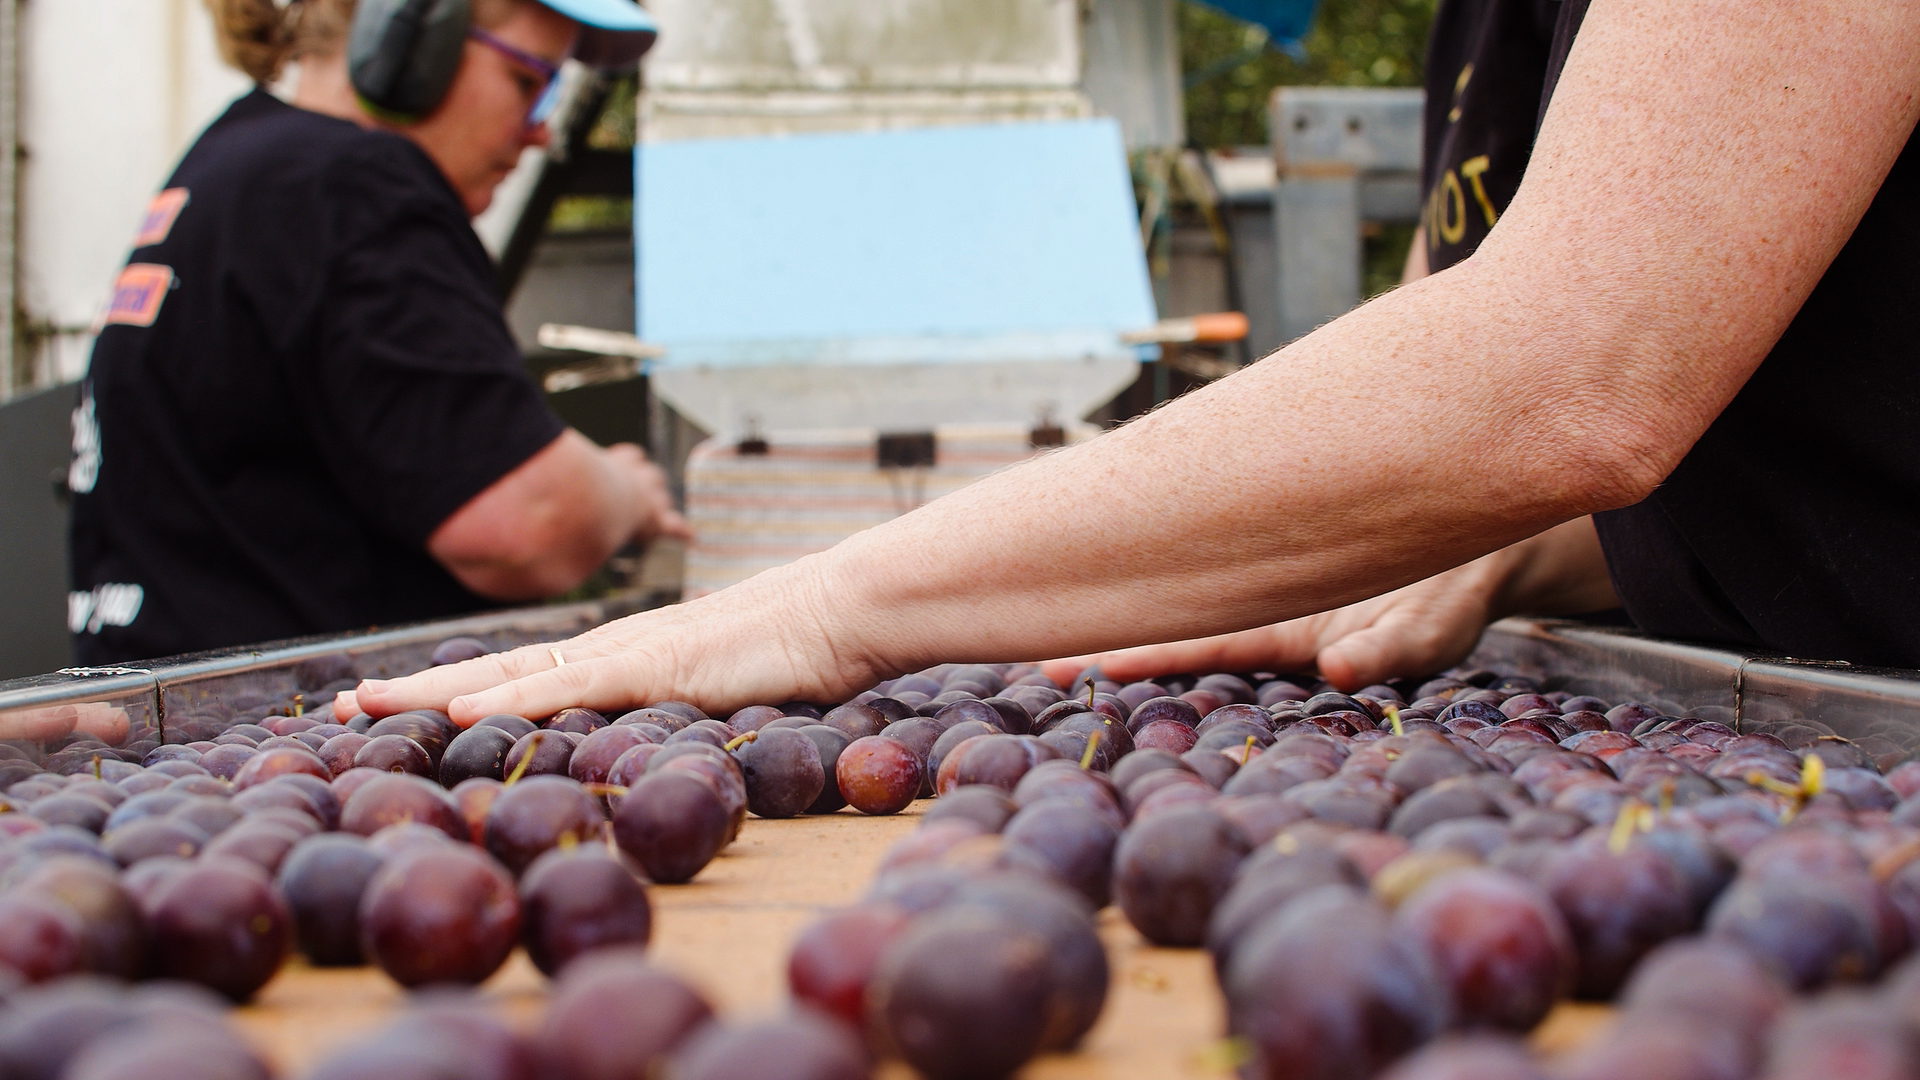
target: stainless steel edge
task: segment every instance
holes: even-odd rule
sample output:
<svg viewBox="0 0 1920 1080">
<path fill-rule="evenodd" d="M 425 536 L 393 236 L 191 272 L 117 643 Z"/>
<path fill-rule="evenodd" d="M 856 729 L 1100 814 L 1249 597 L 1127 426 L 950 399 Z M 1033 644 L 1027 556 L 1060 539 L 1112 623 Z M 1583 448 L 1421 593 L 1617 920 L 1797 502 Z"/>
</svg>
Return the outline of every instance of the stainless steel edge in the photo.
<svg viewBox="0 0 1920 1080">
<path fill-rule="evenodd" d="M 108 702 L 136 713 L 150 709 L 156 692 L 163 693 L 169 713 L 222 698 L 260 695 L 282 699 L 297 690 L 297 667 L 304 661 L 341 654 L 350 659 L 354 677 L 393 677 L 426 667 L 433 648 L 449 637 L 472 636 L 497 649 L 568 637 L 608 621 L 657 604 L 657 599 L 621 595 L 607 600 L 514 609 L 346 635 L 320 636 L 185 655 L 103 669 L 101 674 L 82 674 L 85 668 L 0 682 L 0 714 Z"/>
<path fill-rule="evenodd" d="M 1544 680 L 1550 687 L 1620 701 L 1641 700 L 1676 715 L 1691 714 L 1724 721 L 1744 731 L 1771 731 L 1795 746 L 1823 735 L 1837 735 L 1862 744 L 1879 761 L 1901 760 L 1920 751 L 1920 671 L 1861 667 L 1839 662 L 1801 660 L 1670 641 L 1626 630 L 1558 620 L 1506 619 L 1489 627 L 1466 664 Z"/>
<path fill-rule="evenodd" d="M 1728 716 L 1737 715 L 1741 668 L 1748 658 L 1740 652 L 1662 640 L 1627 630 L 1556 620 L 1506 619 L 1489 626 L 1467 664 L 1541 680 L 1554 688 L 1614 701 L 1642 701 L 1673 714 L 1725 710 Z"/>
</svg>

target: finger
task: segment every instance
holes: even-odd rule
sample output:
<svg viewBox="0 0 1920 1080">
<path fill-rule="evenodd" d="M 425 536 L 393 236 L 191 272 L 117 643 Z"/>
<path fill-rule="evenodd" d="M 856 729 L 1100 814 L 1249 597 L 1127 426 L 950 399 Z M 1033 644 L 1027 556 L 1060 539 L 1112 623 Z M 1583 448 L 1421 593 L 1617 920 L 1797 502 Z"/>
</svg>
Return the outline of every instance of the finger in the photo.
<svg viewBox="0 0 1920 1080">
<path fill-rule="evenodd" d="M 543 718 L 568 707 L 583 706 L 602 711 L 622 710 L 669 697 L 668 692 L 650 693 L 650 688 L 632 678 L 636 665 L 629 656 L 594 657 L 494 684 L 449 700 L 447 710 L 456 723 L 465 728 L 485 717 L 502 713 Z"/>
<path fill-rule="evenodd" d="M 553 651 L 567 649 L 569 658 L 583 650 L 594 656 L 600 651 L 577 639 L 561 643 L 526 646 L 506 652 L 490 654 L 456 664 L 438 666 L 395 680 L 364 680 L 353 690 L 359 709 L 376 719 L 417 708 L 445 709 L 453 698 L 557 666 Z"/>
<path fill-rule="evenodd" d="M 334 701 L 334 714 L 336 721 L 343 724 L 349 719 L 362 711 L 357 701 L 356 692 L 352 690 L 337 691 Z"/>
<path fill-rule="evenodd" d="M 1322 677 L 1344 692 L 1352 692 L 1399 675 L 1419 675 L 1443 669 L 1463 660 L 1477 639 L 1477 623 L 1471 633 L 1436 634 L 1428 626 L 1415 626 L 1402 619 L 1389 619 L 1342 637 L 1320 651 L 1317 661 Z"/>
<path fill-rule="evenodd" d="M 1041 673 L 1051 680 L 1056 687 L 1068 688 L 1081 672 L 1098 660 L 1097 655 L 1089 654 L 1072 657 L 1065 657 L 1042 662 L 1039 666 Z"/>
<path fill-rule="evenodd" d="M 43 742 L 59 739 L 72 732 L 79 718 L 78 708 L 71 705 L 53 706 L 0 712 L 0 739 L 6 739 Z"/>
<path fill-rule="evenodd" d="M 1098 659 L 1103 672 L 1114 681 L 1131 682 L 1164 674 L 1203 671 L 1293 670 L 1311 663 L 1314 653 L 1313 624 L 1310 618 L 1218 636 L 1136 648 L 1103 655 Z"/>
<path fill-rule="evenodd" d="M 662 512 L 657 521 L 657 525 L 660 535 L 690 542 L 695 538 L 690 524 L 684 516 L 677 511 L 669 509 Z"/>
<path fill-rule="evenodd" d="M 77 706 L 76 730 L 100 740 L 110 746 L 118 746 L 125 740 L 130 728 L 130 721 L 126 709 L 105 703 L 84 703 Z"/>
</svg>

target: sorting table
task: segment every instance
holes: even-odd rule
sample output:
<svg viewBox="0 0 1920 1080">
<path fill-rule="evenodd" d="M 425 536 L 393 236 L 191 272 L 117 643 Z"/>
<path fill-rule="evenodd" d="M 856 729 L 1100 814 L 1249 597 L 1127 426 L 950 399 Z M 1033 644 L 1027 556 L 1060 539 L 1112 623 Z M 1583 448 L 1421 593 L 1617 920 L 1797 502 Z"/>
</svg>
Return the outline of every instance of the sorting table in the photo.
<svg viewBox="0 0 1920 1080">
<path fill-rule="evenodd" d="M 723 1017 L 749 1017 L 777 1012 L 787 1001 L 785 966 L 792 939 L 820 911 L 859 899 L 887 847 L 917 826 L 920 812 L 931 803 L 921 800 L 896 817 L 866 817 L 853 812 L 780 820 L 748 819 L 735 842 L 687 885 L 651 887 L 654 919 L 651 955 L 701 988 Z M 1111 905 L 1098 918 L 1112 967 L 1112 983 L 1102 1018 L 1076 1053 L 1041 1057 L 1020 1073 L 1027 1080 L 1161 1080 L 1229 1076 L 1228 1057 L 1219 1050 L 1225 1007 L 1205 950 L 1157 948 L 1146 943 Z M 252 1004 L 234 1011 L 234 1020 L 284 1077 L 299 1078 L 330 1052 L 366 1037 L 405 1008 L 406 992 L 376 968 L 316 969 L 295 963 L 282 972 Z M 484 999 L 512 1024 L 531 1029 L 543 1012 L 547 983 L 521 951 L 480 989 Z M 1533 1037 L 1549 1053 L 1579 1044 L 1608 1022 L 1604 1006 L 1562 1004 Z M 906 1080 L 912 1072 L 895 1062 L 881 1070 L 886 1080 Z"/>
</svg>

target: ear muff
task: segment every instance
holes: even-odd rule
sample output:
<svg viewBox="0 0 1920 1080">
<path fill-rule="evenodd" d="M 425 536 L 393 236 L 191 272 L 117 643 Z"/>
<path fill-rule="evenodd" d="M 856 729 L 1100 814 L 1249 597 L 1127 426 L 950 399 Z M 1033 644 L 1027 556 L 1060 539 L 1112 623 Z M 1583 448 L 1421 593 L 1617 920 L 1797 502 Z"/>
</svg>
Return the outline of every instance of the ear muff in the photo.
<svg viewBox="0 0 1920 1080">
<path fill-rule="evenodd" d="M 415 121 L 432 112 L 444 97 L 461 61 L 469 22 L 469 0 L 358 0 L 347 44 L 348 72 L 354 89 L 369 110 L 390 120 Z"/>
</svg>

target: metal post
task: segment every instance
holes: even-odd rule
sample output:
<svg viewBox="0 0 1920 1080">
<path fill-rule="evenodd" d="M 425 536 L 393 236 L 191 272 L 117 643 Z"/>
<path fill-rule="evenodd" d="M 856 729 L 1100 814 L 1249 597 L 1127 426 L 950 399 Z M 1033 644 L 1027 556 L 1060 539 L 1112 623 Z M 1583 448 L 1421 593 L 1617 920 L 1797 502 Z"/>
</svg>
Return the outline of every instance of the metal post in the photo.
<svg viewBox="0 0 1920 1080">
<path fill-rule="evenodd" d="M 1284 87 L 1275 92 L 1270 113 L 1270 139 L 1275 160 L 1274 223 L 1280 337 L 1287 342 L 1346 312 L 1361 301 L 1361 219 L 1415 221 L 1419 207 L 1418 181 L 1422 95 L 1420 90 Z"/>
<path fill-rule="evenodd" d="M 1282 338 L 1289 341 L 1312 331 L 1315 327 L 1347 311 L 1359 301 L 1361 252 L 1358 171 L 1343 163 L 1315 163 L 1311 170 L 1297 166 L 1279 175 L 1275 190 L 1274 221 Z"/>
<path fill-rule="evenodd" d="M 18 132 L 18 0 L 0 0 L 0 401 L 13 396 L 18 388 L 16 373 L 18 342 L 16 318 L 18 230 L 17 226 Z"/>
</svg>

